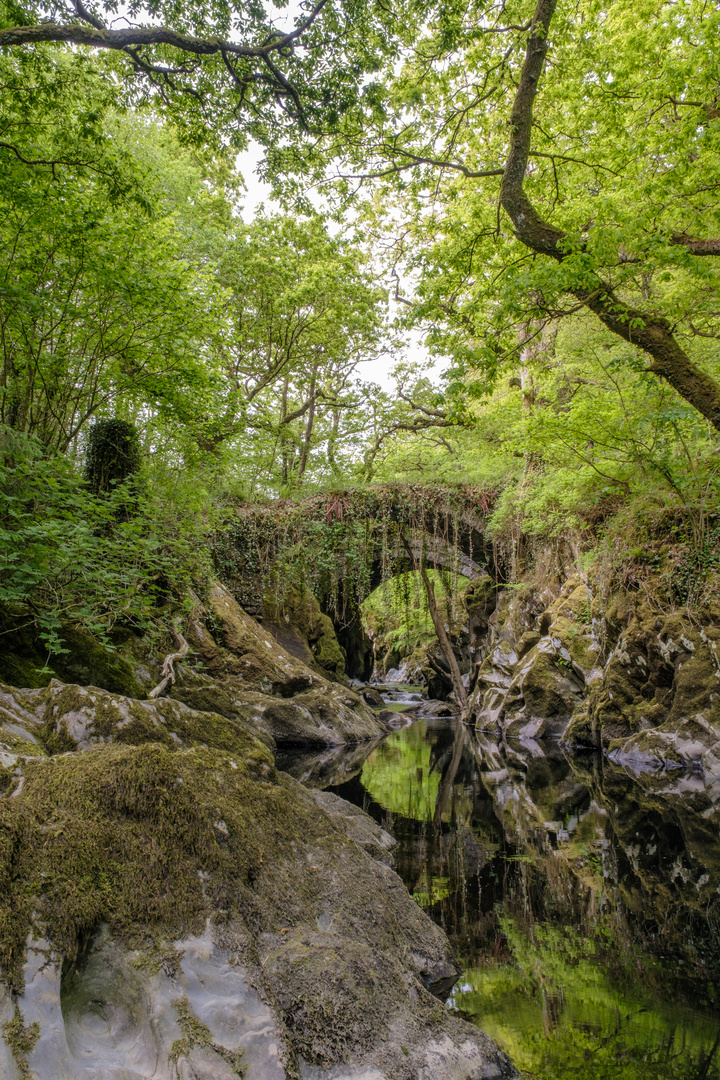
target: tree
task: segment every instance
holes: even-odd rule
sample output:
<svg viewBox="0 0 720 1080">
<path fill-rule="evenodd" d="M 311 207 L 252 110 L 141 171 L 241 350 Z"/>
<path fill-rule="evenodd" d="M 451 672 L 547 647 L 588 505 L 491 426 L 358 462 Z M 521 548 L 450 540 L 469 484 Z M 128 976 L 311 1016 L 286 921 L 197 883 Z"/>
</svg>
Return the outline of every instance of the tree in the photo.
<svg viewBox="0 0 720 1080">
<path fill-rule="evenodd" d="M 371 208 L 375 218 L 404 220 L 395 258 L 420 273 L 418 316 L 431 325 L 431 340 L 458 356 L 460 370 L 479 367 L 491 380 L 501 364 L 519 355 L 521 328 L 533 327 L 537 335 L 550 322 L 588 308 L 609 330 L 645 356 L 648 370 L 669 383 L 716 428 L 720 430 L 720 391 L 714 358 L 703 355 L 703 342 L 720 337 L 716 300 L 718 272 L 712 259 L 720 254 L 720 111 L 716 67 L 720 14 L 700 1 L 675 6 L 656 0 L 619 0 L 610 6 L 592 0 L 489 3 L 461 0 L 431 12 L 403 66 L 389 73 L 382 110 L 346 118 L 344 136 L 328 141 L 329 153 L 342 153 L 345 191 L 352 191 L 352 177 L 379 180 L 386 192 Z"/>
<path fill-rule="evenodd" d="M 368 96 L 367 73 L 375 71 L 393 46 L 390 29 L 398 15 L 381 2 L 317 0 L 316 4 L 303 4 L 289 27 L 278 28 L 278 10 L 273 4 L 252 3 L 178 4 L 170 0 L 144 4 L 137 0 L 127 5 L 125 17 L 117 18 L 117 5 L 110 1 L 55 0 L 20 3 L 8 0 L 0 17 L 0 48 L 28 52 L 52 42 L 113 54 L 116 67 L 132 100 L 160 100 L 189 137 L 200 143 L 212 139 L 216 146 L 230 137 L 243 145 L 249 132 L 270 146 L 285 127 L 318 131 L 354 104 L 359 97 Z"/>
<path fill-rule="evenodd" d="M 9 155 L 0 176 L 0 423 L 38 437 L 47 448 L 64 451 L 73 444 L 90 418 L 113 411 L 117 402 L 130 411 L 141 407 L 171 411 L 183 402 L 201 397 L 211 378 L 202 349 L 204 329 L 212 320 L 214 286 L 202 269 L 188 260 L 188 236 L 210 217 L 223 217 L 223 203 L 200 164 L 183 155 L 170 131 L 115 114 L 109 107 L 106 80 L 83 59 L 61 54 L 44 65 L 38 84 L 0 106 L 4 132 L 24 147 L 22 153 Z M 15 58 L 1 58 L 0 74 L 6 85 L 24 86 L 25 71 Z"/>
<path fill-rule="evenodd" d="M 365 431 L 364 389 L 358 382 L 359 365 L 395 350 L 386 312 L 388 295 L 379 287 L 358 246 L 347 239 L 329 234 L 326 220 L 318 215 L 303 218 L 279 214 L 261 215 L 252 223 L 217 232 L 206 254 L 225 300 L 208 345 L 216 370 L 222 373 L 206 414 L 193 421 L 201 450 L 213 455 L 230 446 L 256 482 L 296 487 L 313 471 L 328 480 L 348 465 Z"/>
<path fill-rule="evenodd" d="M 134 425 L 126 421 L 105 419 L 94 424 L 88 435 L 85 464 L 85 479 L 91 491 L 96 495 L 112 492 L 115 485 L 122 484 L 137 473 L 140 467 L 141 458 L 138 433 Z"/>
</svg>

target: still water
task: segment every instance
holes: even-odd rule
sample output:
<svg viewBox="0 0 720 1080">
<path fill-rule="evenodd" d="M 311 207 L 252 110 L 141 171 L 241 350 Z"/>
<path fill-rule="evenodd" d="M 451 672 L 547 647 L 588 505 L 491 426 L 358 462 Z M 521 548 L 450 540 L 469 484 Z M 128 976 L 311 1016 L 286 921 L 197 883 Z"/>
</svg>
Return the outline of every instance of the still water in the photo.
<svg viewBox="0 0 720 1080">
<path fill-rule="evenodd" d="M 277 764 L 310 786 L 327 788 L 362 807 L 397 839 L 396 869 L 417 901 L 445 930 L 465 971 L 449 996 L 448 1005 L 483 1028 L 503 1046 L 526 1077 L 549 1080 L 720 1080 L 720 810 L 711 805 L 698 778 L 678 771 L 638 779 L 596 757 L 568 757 L 556 743 L 519 742 L 502 745 L 450 720 L 425 720 L 392 733 L 378 745 L 336 749 L 316 754 L 283 753 Z"/>
</svg>

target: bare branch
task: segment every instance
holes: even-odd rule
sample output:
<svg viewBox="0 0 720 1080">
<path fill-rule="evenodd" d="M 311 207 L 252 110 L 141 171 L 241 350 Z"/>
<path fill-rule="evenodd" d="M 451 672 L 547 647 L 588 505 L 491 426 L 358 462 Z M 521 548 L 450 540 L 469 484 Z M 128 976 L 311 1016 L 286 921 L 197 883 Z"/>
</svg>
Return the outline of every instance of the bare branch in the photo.
<svg viewBox="0 0 720 1080">
<path fill-rule="evenodd" d="M 167 687 L 175 683 L 175 678 L 174 663 L 189 653 L 190 647 L 183 635 L 173 629 L 172 634 L 178 648 L 177 652 L 167 655 L 163 663 L 162 673 L 163 677 L 160 683 L 148 693 L 148 698 L 151 699 L 160 697 Z"/>
</svg>

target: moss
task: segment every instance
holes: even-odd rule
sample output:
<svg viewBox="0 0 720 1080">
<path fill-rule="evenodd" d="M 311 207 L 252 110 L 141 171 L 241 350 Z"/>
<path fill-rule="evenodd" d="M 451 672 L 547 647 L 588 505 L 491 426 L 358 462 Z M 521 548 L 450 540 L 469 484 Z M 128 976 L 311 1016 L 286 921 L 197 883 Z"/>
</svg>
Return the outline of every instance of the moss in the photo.
<svg viewBox="0 0 720 1080">
<path fill-rule="evenodd" d="M 176 1067 L 180 1058 L 189 1056 L 194 1047 L 208 1047 L 220 1056 L 238 1077 L 244 1077 L 246 1073 L 243 1050 L 232 1051 L 216 1043 L 209 1028 L 200 1021 L 193 1013 L 187 998 L 183 997 L 172 1002 L 176 1012 L 182 1037 L 173 1043 L 170 1051 L 169 1060 Z"/>
<path fill-rule="evenodd" d="M 128 698 L 113 698 L 95 689 L 76 686 L 63 686 L 59 690 L 54 686 L 49 693 L 48 719 L 41 733 L 42 743 L 51 755 L 77 749 L 77 743 L 70 736 L 64 716 L 73 713 L 83 717 L 87 741 L 101 741 L 132 745 L 159 743 L 169 748 L 183 746 L 205 746 L 242 755 L 252 755 L 256 740 L 245 727 L 231 719 L 212 713 L 196 712 L 171 699 L 161 699 L 151 702 L 141 702 Z"/>
<path fill-rule="evenodd" d="M 41 735 L 41 740 L 45 748 L 49 754 L 59 754 L 75 750 L 77 749 L 77 743 L 69 734 L 66 721 L 64 719 L 51 726 L 46 726 Z"/>
<path fill-rule="evenodd" d="M 47 686 L 54 676 L 67 682 L 98 686 L 109 691 L 140 698 L 145 698 L 145 690 L 135 677 L 134 670 L 130 662 L 114 650 L 103 645 L 87 631 L 65 625 L 60 634 L 61 645 L 65 652 L 48 656 L 47 649 L 32 626 L 15 626 L 3 624 L 8 632 L 12 633 L 12 650 L 0 652 L 0 681 L 11 686 L 27 688 L 41 688 Z"/>
<path fill-rule="evenodd" d="M 328 616 L 322 614 L 321 619 L 323 631 L 316 641 L 311 644 L 312 651 L 318 664 L 323 669 L 338 674 L 344 674 L 346 657 L 345 653 L 337 639 L 332 622 Z"/>
<path fill-rule="evenodd" d="M 77 941 L 99 923 L 107 921 L 112 931 L 131 940 L 134 934 L 160 932 L 168 938 L 201 932 L 211 912 L 239 912 L 252 919 L 255 908 L 248 891 L 264 863 L 274 865 L 290 845 L 307 843 L 322 827 L 311 807 L 305 807 L 288 784 L 269 782 L 275 774 L 271 755 L 256 741 L 243 756 L 202 748 L 172 752 L 156 743 L 136 747 L 104 745 L 86 752 L 27 762 L 23 790 L 15 799 L 0 801 L 0 963 L 10 984 L 20 989 L 25 942 L 33 925 L 67 955 L 73 955 Z"/>
<path fill-rule="evenodd" d="M 0 682 L 13 687 L 30 688 L 40 688 L 48 685 L 54 673 L 51 669 L 46 667 L 39 656 L 28 656 L 11 652 L 0 654 Z"/>
<path fill-rule="evenodd" d="M 24 1025 L 22 1014 L 16 1004 L 13 1019 L 5 1023 L 1 1029 L 3 1039 L 10 1048 L 13 1054 L 21 1076 L 30 1078 L 31 1074 L 28 1062 L 28 1058 L 40 1036 L 40 1024 L 36 1021 L 28 1026 Z"/>
<path fill-rule="evenodd" d="M 149 975 L 157 975 L 161 970 L 176 980 L 180 972 L 180 962 L 181 956 L 173 943 L 165 939 L 159 934 L 143 942 L 143 948 L 131 961 L 132 967 Z"/>
<path fill-rule="evenodd" d="M 103 645 L 87 632 L 75 628 L 65 627 L 62 632 L 62 642 L 68 652 L 53 657 L 53 666 L 59 677 L 68 682 L 97 686 L 108 691 L 136 698 L 145 698 L 146 691 L 136 678 L 131 664 L 117 652 Z"/>
<path fill-rule="evenodd" d="M 12 782 L 14 777 L 13 771 L 5 766 L 0 765 L 0 795 L 4 794 Z"/>
<path fill-rule="evenodd" d="M 315 666 L 322 672 L 328 672 L 334 675 L 343 675 L 345 671 L 346 654 L 338 642 L 332 621 L 321 609 L 316 599 L 308 589 L 291 586 L 285 586 L 281 597 L 270 587 L 266 588 L 263 604 L 263 623 L 284 630 L 294 629 L 308 647 L 307 656 L 300 658 L 311 663 L 314 658 Z"/>
</svg>

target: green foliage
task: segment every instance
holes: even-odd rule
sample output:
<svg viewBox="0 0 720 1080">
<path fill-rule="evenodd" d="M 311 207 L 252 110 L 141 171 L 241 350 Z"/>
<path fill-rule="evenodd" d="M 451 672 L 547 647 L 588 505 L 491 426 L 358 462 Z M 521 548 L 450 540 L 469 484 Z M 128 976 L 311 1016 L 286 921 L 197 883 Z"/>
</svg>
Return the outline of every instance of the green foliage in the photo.
<svg viewBox="0 0 720 1080">
<path fill-rule="evenodd" d="M 157 104 L 167 110 L 189 144 L 244 147 L 251 135 L 281 159 L 298 155 L 304 142 L 313 147 L 319 130 L 333 130 L 341 116 L 364 99 L 371 103 L 377 96 L 377 86 L 369 78 L 397 48 L 397 32 L 425 10 L 414 0 L 402 4 L 402 11 L 364 0 L 287 13 L 268 3 L 241 3 L 179 4 L 173 0 L 129 5 L 127 22 L 118 20 L 113 0 L 100 0 L 89 9 L 60 0 L 47 4 L 27 0 L 23 4 L 5 3 L 0 11 L 0 30 L 13 27 L 33 28 L 27 37 L 31 47 L 20 45 L 17 32 L 1 42 L 16 53 L 33 52 L 34 41 L 67 41 L 113 49 L 104 64 L 113 77 L 115 94 L 125 102 Z M 129 27 L 147 30 L 141 42 L 113 43 L 114 34 Z M 159 27 L 164 29 L 158 42 L 152 37 Z M 106 27 L 104 35 L 95 32 L 98 25 Z"/>
<path fill-rule="evenodd" d="M 361 607 L 363 625 L 375 643 L 375 652 L 386 651 L 407 656 L 416 646 L 436 641 L 436 636 L 428 605 L 427 596 L 419 571 L 408 571 L 388 579 L 364 600 Z M 470 581 L 461 575 L 429 569 L 427 573 L 434 586 L 441 616 L 452 632 L 456 631 L 463 612 L 463 595 Z"/>
<path fill-rule="evenodd" d="M 227 227 L 199 240 L 222 298 L 222 309 L 205 346 L 218 374 L 206 412 L 197 411 L 191 421 L 201 450 L 222 458 L 226 469 L 253 489 L 289 493 L 304 485 L 327 484 L 356 471 L 376 388 L 362 383 L 357 377 L 362 364 L 396 348 L 387 324 L 385 291 L 379 288 L 360 248 L 345 237 L 332 235 L 327 221 L 318 213 L 305 216 L 260 213 L 252 224 Z"/>
<path fill-rule="evenodd" d="M 136 512 L 129 520 L 123 511 L 130 495 L 122 483 L 104 497 L 92 496 L 65 456 L 46 456 L 39 442 L 3 428 L 0 449 L 0 608 L 5 622 L 33 622 L 50 652 L 64 652 L 62 625 L 69 622 L 86 629 L 106 641 L 115 623 L 147 629 L 159 618 L 158 604 L 173 596 L 183 597 L 191 580 L 202 581 L 210 560 L 198 543 L 210 525 L 211 512 L 202 489 L 195 483 L 176 484 L 173 492 L 164 476 L 162 489 L 151 474 Z"/>
<path fill-rule="evenodd" d="M 717 338 L 717 259 L 700 256 L 677 240 L 681 236 L 715 238 L 720 231 L 717 185 L 720 174 L 720 118 L 714 62 L 720 30 L 719 14 L 700 0 L 669 7 L 660 0 L 618 0 L 610 10 L 592 0 L 558 2 L 548 34 L 548 58 L 535 98 L 529 165 L 523 177 L 527 196 L 542 219 L 563 238 L 559 258 L 527 249 L 499 202 L 503 172 L 509 153 L 511 114 L 525 57 L 527 34 L 535 4 L 517 0 L 492 8 L 462 0 L 428 10 L 401 62 L 389 62 L 377 94 L 383 105 L 346 119 L 346 139 L 326 140 L 344 160 L 342 172 L 372 174 L 376 179 L 366 201 L 366 219 L 385 246 L 393 233 L 392 262 L 417 282 L 417 303 L 408 310 L 409 322 L 426 326 L 431 348 L 453 358 L 452 382 L 458 394 L 483 395 L 549 332 L 597 290 L 614 290 L 619 322 L 661 323 L 693 364 L 717 381 L 717 359 L 705 340 Z M 630 344 L 621 359 L 630 367 L 644 364 L 644 356 Z M 649 368 L 653 377 L 669 375 L 670 363 Z"/>
</svg>

